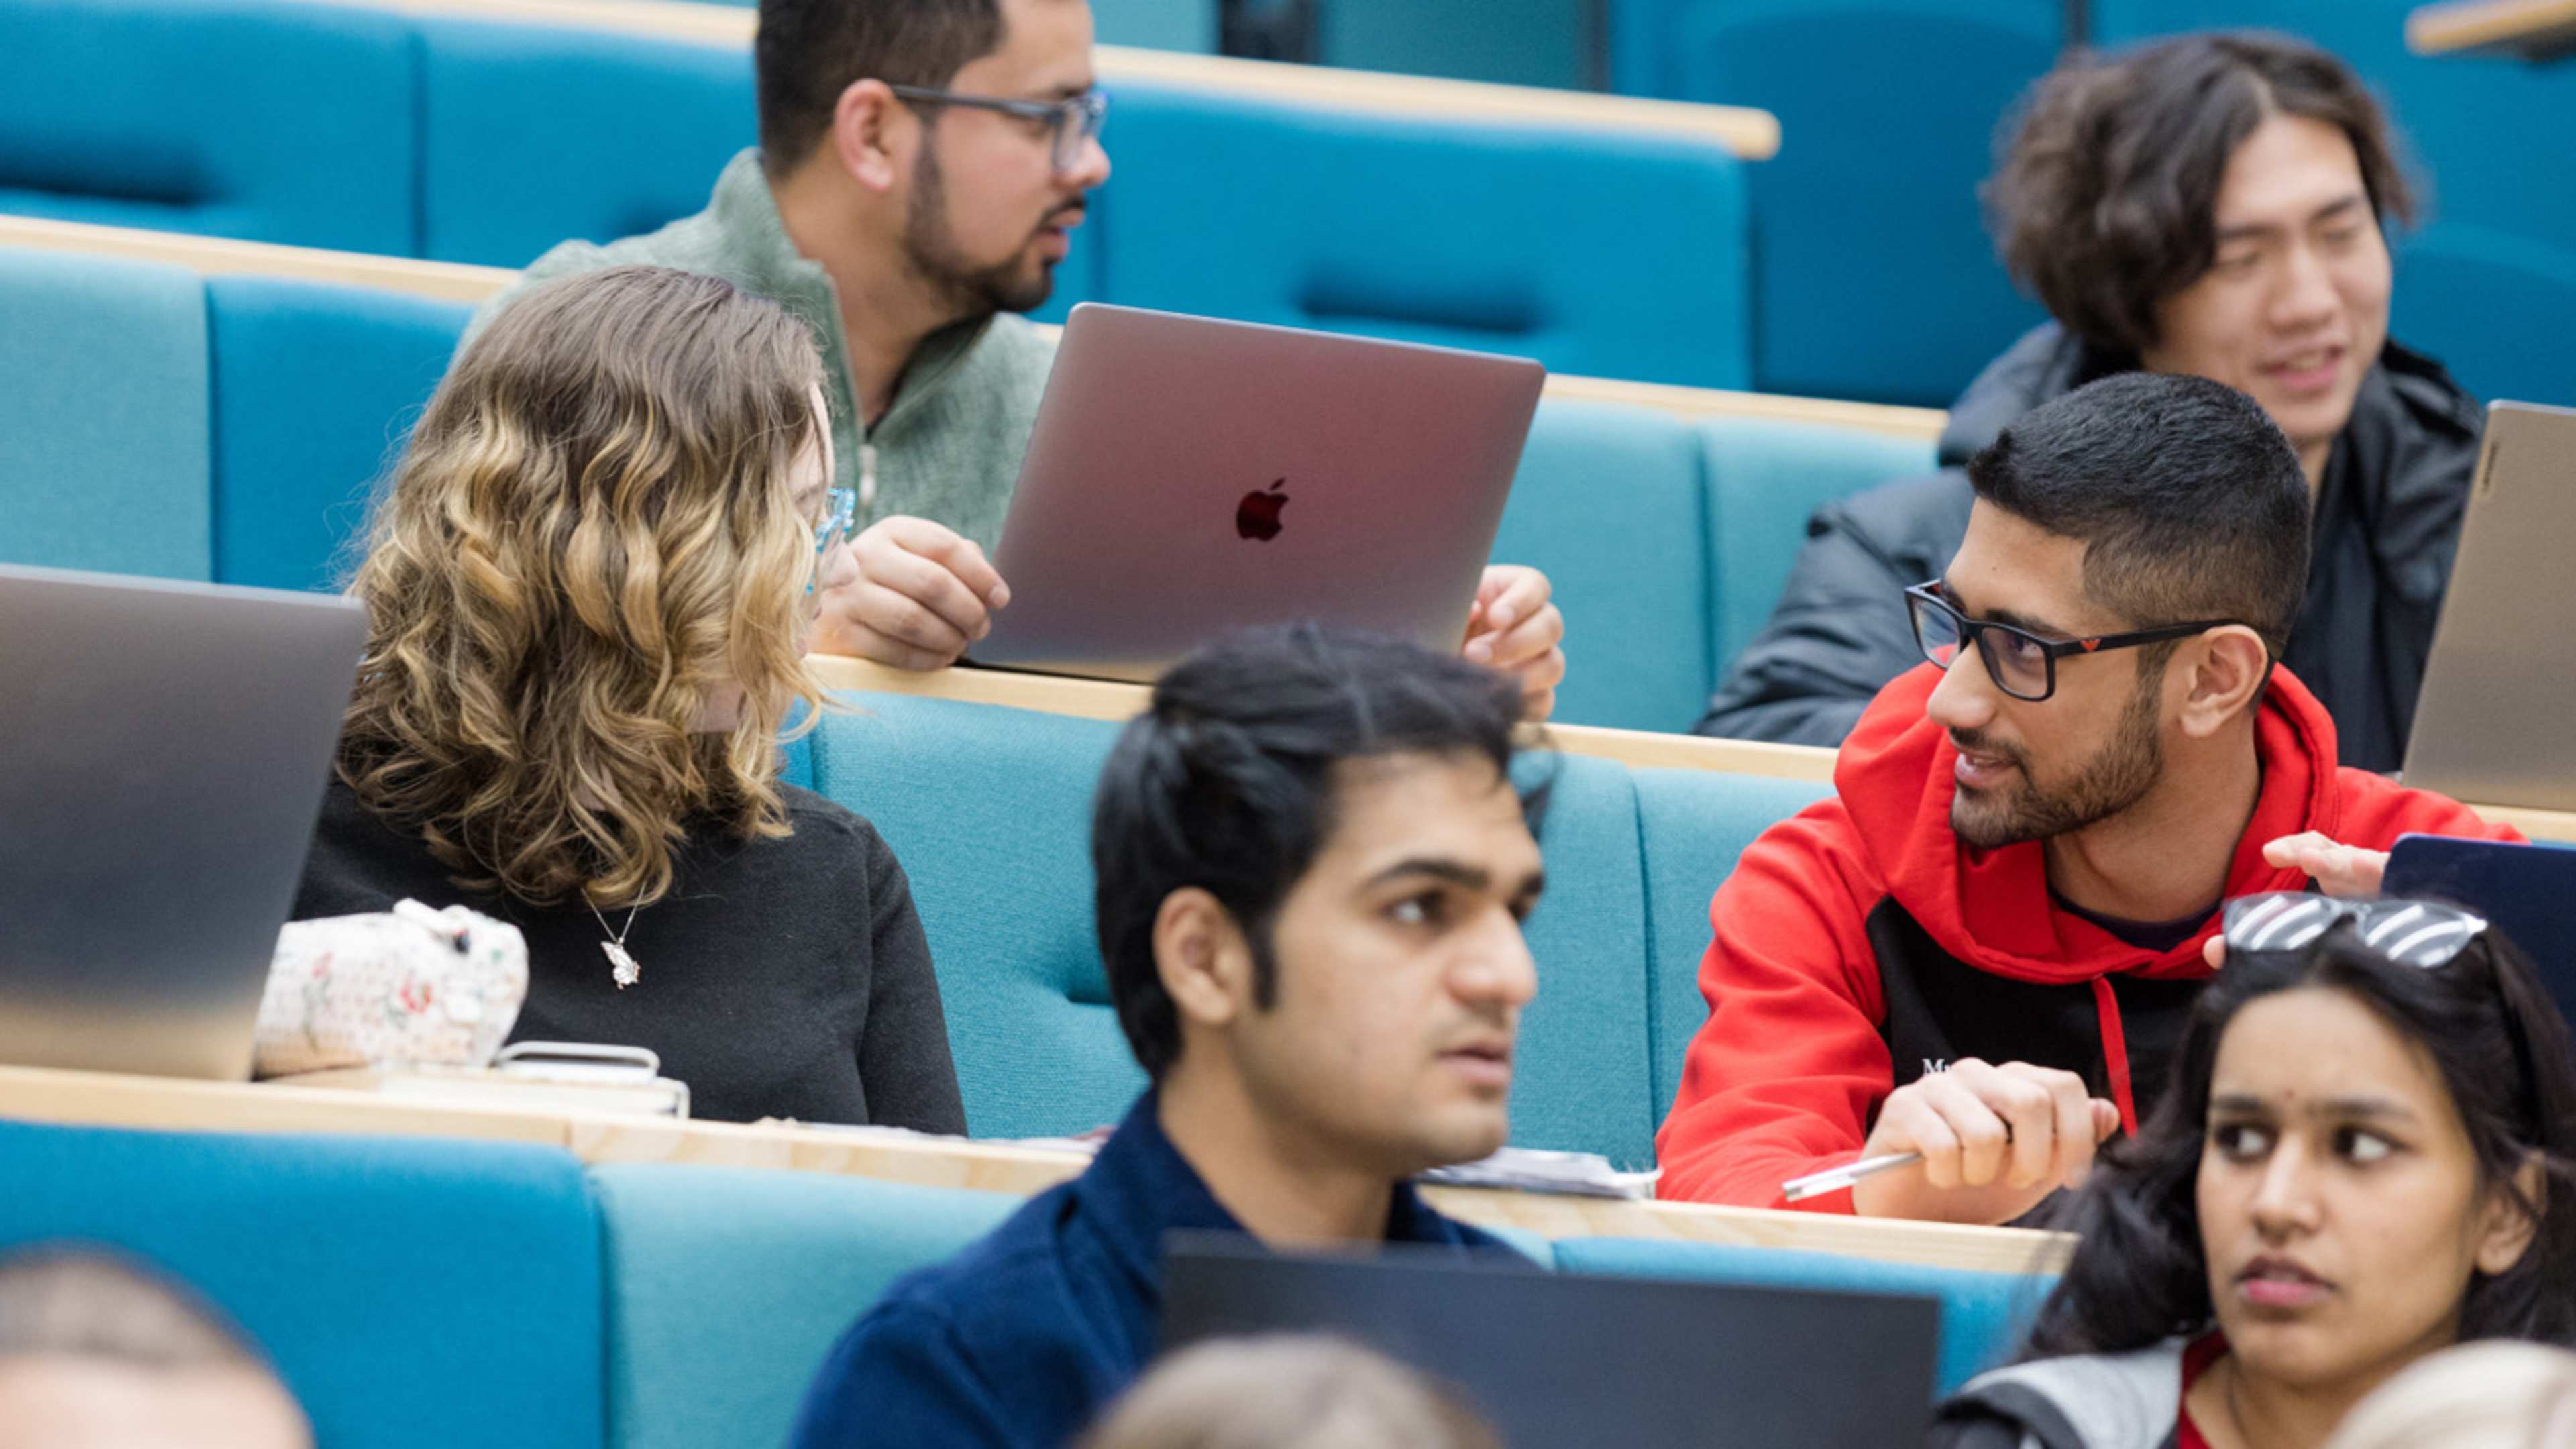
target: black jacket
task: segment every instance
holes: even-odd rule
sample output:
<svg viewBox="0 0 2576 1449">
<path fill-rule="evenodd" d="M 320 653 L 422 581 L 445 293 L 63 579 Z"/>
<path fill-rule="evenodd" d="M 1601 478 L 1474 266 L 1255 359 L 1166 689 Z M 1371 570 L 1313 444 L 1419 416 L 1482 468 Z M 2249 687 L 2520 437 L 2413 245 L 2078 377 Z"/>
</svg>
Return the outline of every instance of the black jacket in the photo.
<svg viewBox="0 0 2576 1449">
<path fill-rule="evenodd" d="M 2352 417 L 2335 444 L 2318 498 L 2310 586 L 2283 661 L 2325 705 L 2337 724 L 2342 764 L 2386 772 L 2400 765 L 2478 451 L 2482 411 L 2438 363 L 2391 342 L 2357 393 Z M 2102 356 L 2052 323 L 2034 330 L 1984 370 L 1955 404 L 1939 450 L 1942 472 L 1866 491 L 1818 510 L 1771 621 L 1737 659 L 1697 728 L 1702 734 L 1837 746 L 1882 685 L 1920 660 L 1900 591 L 1941 575 L 1963 539 L 1972 497 L 1963 464 L 2026 410 L 2131 364 Z"/>
</svg>

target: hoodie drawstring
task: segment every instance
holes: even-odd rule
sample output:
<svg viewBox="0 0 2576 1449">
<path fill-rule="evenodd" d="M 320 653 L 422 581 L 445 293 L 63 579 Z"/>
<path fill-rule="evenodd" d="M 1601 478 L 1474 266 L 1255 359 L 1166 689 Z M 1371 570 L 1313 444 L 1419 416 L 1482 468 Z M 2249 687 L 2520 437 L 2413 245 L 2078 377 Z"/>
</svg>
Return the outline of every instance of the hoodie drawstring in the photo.
<svg viewBox="0 0 2576 1449">
<path fill-rule="evenodd" d="M 2095 995 L 2108 1080 L 2124 1133 L 2135 1135 L 2139 1129 L 2133 1100 L 2130 1067 L 2125 1044 L 2125 1034 L 2116 994 L 2107 976 L 2095 976 L 2091 983 Z"/>
</svg>

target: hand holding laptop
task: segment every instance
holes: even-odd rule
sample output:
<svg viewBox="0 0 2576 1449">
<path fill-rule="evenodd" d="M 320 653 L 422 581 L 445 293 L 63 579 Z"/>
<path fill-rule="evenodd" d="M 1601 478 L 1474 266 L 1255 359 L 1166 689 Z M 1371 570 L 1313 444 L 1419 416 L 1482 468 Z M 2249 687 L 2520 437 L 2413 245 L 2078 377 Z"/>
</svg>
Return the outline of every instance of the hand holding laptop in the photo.
<svg viewBox="0 0 2576 1449">
<path fill-rule="evenodd" d="M 1553 713 L 1556 687 L 1566 675 L 1566 659 L 1560 646 L 1564 635 L 1564 617 L 1551 600 L 1552 587 L 1546 576 L 1535 568 L 1519 565 L 1489 565 L 1484 569 L 1467 627 L 1462 657 L 1516 676 L 1528 705 L 1528 718 L 1542 722 Z"/>
<path fill-rule="evenodd" d="M 1009 604 L 1010 590 L 976 544 L 933 520 L 897 515 L 876 522 L 821 565 L 822 605 L 811 646 L 817 652 L 851 655 L 900 669 L 931 670 L 953 665 L 968 647 L 991 632 L 991 613 Z"/>
</svg>

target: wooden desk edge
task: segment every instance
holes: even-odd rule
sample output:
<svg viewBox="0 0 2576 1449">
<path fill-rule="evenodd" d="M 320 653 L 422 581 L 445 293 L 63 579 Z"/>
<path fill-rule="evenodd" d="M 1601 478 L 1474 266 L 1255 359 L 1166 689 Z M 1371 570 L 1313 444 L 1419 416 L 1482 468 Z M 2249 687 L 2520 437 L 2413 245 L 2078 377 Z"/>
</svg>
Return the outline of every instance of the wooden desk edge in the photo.
<svg viewBox="0 0 2576 1449">
<path fill-rule="evenodd" d="M 1124 77 L 1229 94 L 1257 94 L 1326 108 L 1397 115 L 1432 115 L 1455 121 L 1526 124 L 1677 137 L 1713 142 L 1748 162 L 1775 156 L 1782 132 L 1775 116 L 1761 109 L 1247 60 L 1240 58 L 1102 45 L 1095 47 L 1100 74 L 1113 85 Z M 409 14 L 602 30 L 702 45 L 748 47 L 756 31 L 756 11 L 681 0 L 304 0 L 316 4 L 348 4 Z"/>
<path fill-rule="evenodd" d="M 2576 47 L 2576 0 L 2450 0 L 2446 3 L 2420 5 L 2409 13 L 2404 27 L 2409 50 L 2427 56 L 2485 53 L 2554 54 Z"/>
</svg>

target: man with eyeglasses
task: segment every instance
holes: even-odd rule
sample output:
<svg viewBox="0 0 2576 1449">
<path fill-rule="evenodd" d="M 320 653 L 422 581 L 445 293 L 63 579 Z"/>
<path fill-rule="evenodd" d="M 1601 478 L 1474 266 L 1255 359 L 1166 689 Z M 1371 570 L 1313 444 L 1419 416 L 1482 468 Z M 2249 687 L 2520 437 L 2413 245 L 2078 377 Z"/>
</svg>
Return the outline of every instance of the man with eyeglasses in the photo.
<svg viewBox="0 0 2576 1449">
<path fill-rule="evenodd" d="M 2280 889 L 2374 892 L 2388 847 L 2406 831 L 2516 838 L 2451 801 L 2338 765 L 2335 722 L 2279 660 L 2309 576 L 2308 486 L 2295 451 L 2261 406 L 2231 388 L 2196 376 L 2132 372 L 2090 384 L 2026 413 L 1967 465 L 1974 494 L 1962 546 L 1944 576 L 1902 591 L 1921 662 L 1879 693 L 1839 754 L 1834 795 L 1762 835 L 1715 894 L 1700 986 L 1710 1006 L 1657 1144 L 1667 1198 L 1780 1206 L 1787 1181 L 1870 1158 L 1920 1156 L 1800 1205 L 1874 1215 L 1998 1224 L 2022 1219 L 2088 1170 L 2098 1141 L 2135 1123 L 2157 1095 L 2185 1013 L 2212 969 L 2202 954 L 2226 898 Z"/>
<path fill-rule="evenodd" d="M 719 178 L 706 212 L 604 247 L 576 240 L 551 249 L 477 315 L 468 337 L 529 285 L 566 273 L 637 261 L 712 274 L 786 306 L 814 330 L 827 364 L 838 481 L 855 502 L 851 546 L 826 561 L 813 647 L 914 670 L 949 666 L 986 632 L 1011 590 L 986 558 L 1001 530 L 1054 353 L 1050 336 L 1017 314 L 1043 305 L 1093 190 L 1112 170 L 1099 136 L 1108 103 L 1094 83 L 1092 14 L 1086 0 L 761 0 L 756 48 L 760 148 L 739 154 Z M 1464 653 L 1515 675 L 1541 719 L 1564 672 L 1563 623 L 1543 574 L 1525 567 L 1495 566 L 1482 578 Z"/>
</svg>

